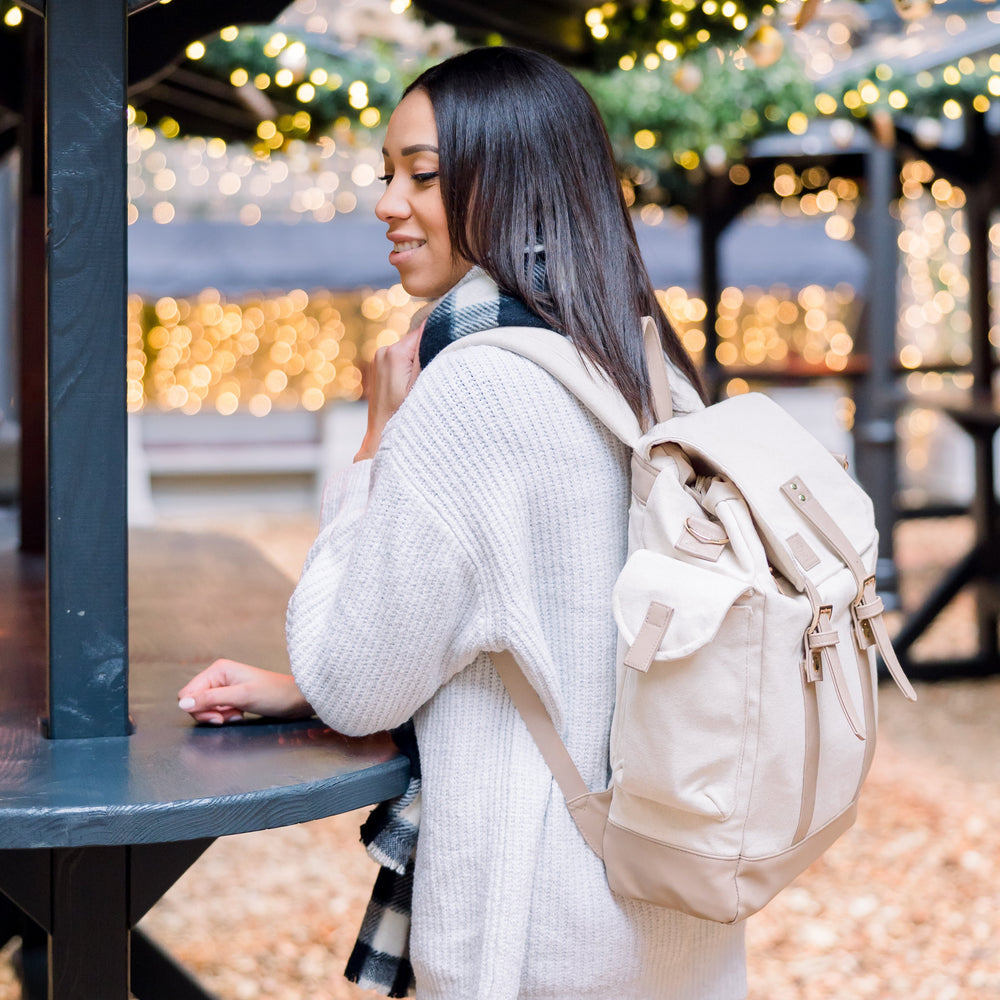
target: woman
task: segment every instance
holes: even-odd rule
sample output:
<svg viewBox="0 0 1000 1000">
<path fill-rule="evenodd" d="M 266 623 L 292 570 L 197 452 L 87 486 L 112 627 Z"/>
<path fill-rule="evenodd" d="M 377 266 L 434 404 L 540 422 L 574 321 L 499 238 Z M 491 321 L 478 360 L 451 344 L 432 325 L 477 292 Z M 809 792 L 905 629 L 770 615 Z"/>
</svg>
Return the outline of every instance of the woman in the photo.
<svg viewBox="0 0 1000 1000">
<path fill-rule="evenodd" d="M 603 369 L 641 419 L 651 410 L 640 329 L 642 314 L 658 316 L 679 409 L 700 407 L 697 375 L 656 303 L 623 201 L 604 127 L 591 100 L 571 75 L 545 56 L 496 47 L 463 54 L 428 71 L 411 86 L 390 119 L 384 152 L 386 190 L 376 209 L 394 246 L 389 256 L 409 294 L 439 299 L 422 326 L 375 357 L 367 433 L 353 467 L 330 482 L 323 501 L 322 526 L 288 610 L 288 640 L 294 680 L 222 660 L 183 688 L 181 705 L 201 721 L 226 722 L 247 710 L 272 715 L 318 714 L 336 730 L 359 735 L 414 720 L 423 775 L 422 812 L 414 875 L 411 953 L 419 998 L 446 1000 L 520 998 L 732 1000 L 746 995 L 742 931 L 611 895 L 600 860 L 587 847 L 485 651 L 509 649 L 518 656 L 590 788 L 606 787 L 616 641 L 609 594 L 627 553 L 628 450 L 546 372 L 519 356 L 485 345 L 435 357 L 457 335 L 501 325 L 552 326 Z"/>
</svg>

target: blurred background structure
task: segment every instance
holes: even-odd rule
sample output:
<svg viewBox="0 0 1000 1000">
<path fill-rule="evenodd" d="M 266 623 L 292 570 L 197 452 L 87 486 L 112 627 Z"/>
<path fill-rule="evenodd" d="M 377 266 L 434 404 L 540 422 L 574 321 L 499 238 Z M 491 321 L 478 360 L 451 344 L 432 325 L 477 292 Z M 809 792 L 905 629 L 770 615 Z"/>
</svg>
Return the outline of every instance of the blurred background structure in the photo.
<svg viewBox="0 0 1000 1000">
<path fill-rule="evenodd" d="M 469 44 L 509 41 L 548 50 L 577 69 L 608 121 L 651 275 L 668 314 L 719 396 L 766 386 L 833 448 L 848 454 L 880 511 L 880 588 L 890 597 L 898 591 L 892 538 L 897 518 L 967 511 L 985 471 L 985 442 L 958 428 L 943 409 L 992 390 L 997 338 L 997 134 L 1000 127 L 1000 8 L 982 0 L 755 0 L 481 5 L 475 12 L 446 0 L 298 0 L 290 5 L 260 1 L 214 10 L 210 21 L 235 20 L 203 36 L 179 4 L 136 2 L 130 25 L 128 346 L 125 360 L 131 443 L 130 512 L 135 524 L 224 494 L 226 503 L 309 504 L 325 474 L 348 454 L 366 367 L 377 347 L 402 335 L 416 306 L 395 281 L 372 210 L 378 191 L 380 129 L 404 85 L 426 65 Z M 37 336 L 39 247 L 13 236 L 30 232 L 37 139 L 25 135 L 23 110 L 41 97 L 28 72 L 42 26 L 30 3 L 6 1 L 0 26 L 0 153 L 0 215 L 9 238 L 0 246 L 0 499 L 30 510 L 38 486 L 16 452 L 36 390 L 25 380 Z"/>
<path fill-rule="evenodd" d="M 722 394 L 766 383 L 825 385 L 837 397 L 831 412 L 841 439 L 856 426 L 859 379 L 878 400 L 861 447 L 899 433 L 899 506 L 962 505 L 972 496 L 970 447 L 925 398 L 969 389 L 974 341 L 969 262 L 973 238 L 966 187 L 987 181 L 1000 95 L 1000 12 L 992 5 L 966 0 L 931 3 L 796 3 L 702 5 L 700 30 L 664 3 L 662 23 L 637 22 L 628 4 L 579 9 L 535 4 L 523 19 L 486 7 L 460 30 L 418 16 L 401 0 L 298 0 L 268 25 L 229 25 L 205 38 L 188 39 L 166 5 L 134 19 L 129 139 L 130 269 L 128 404 L 152 449 L 167 434 L 149 418 L 164 413 L 262 417 L 288 411 L 313 413 L 360 396 L 364 366 L 378 345 L 402 333 L 415 306 L 394 282 L 371 211 L 378 192 L 379 131 L 404 82 L 422 67 L 472 41 L 508 39 L 538 45 L 579 64 L 611 127 L 651 272 L 671 318 Z M 19 404 L 14 364 L 14 244 L 7 240 L 0 302 L 4 462 L 0 491 L 9 498 L 18 491 L 10 470 Z M 8 54 L 21 50 L 35 26 L 30 12 L 8 3 L 0 38 Z M 17 214 L 17 151 L 5 159 L 0 213 L 11 223 Z M 882 148 L 893 156 L 876 204 L 871 171 Z M 153 480 L 180 474 L 178 462 L 150 456 Z M 988 217 L 985 240 L 994 268 L 1000 232 Z M 6 146 L 16 135 L 16 106 L 0 122 Z M 426 3 L 423 14 L 459 18 L 449 3 Z M 996 338 L 994 314 L 985 333 Z"/>
<path fill-rule="evenodd" d="M 282 441 L 306 447 L 271 470 L 291 487 L 324 472 L 322 443 L 331 432 L 321 415 L 360 397 L 364 368 L 377 346 L 401 334 L 416 306 L 394 281 L 371 210 L 378 193 L 379 131 L 406 79 L 464 44 L 505 39 L 542 47 L 578 66 L 610 125 L 652 276 L 672 320 L 720 394 L 782 384 L 782 398 L 843 452 L 859 447 L 858 471 L 886 512 L 882 534 L 889 536 L 896 513 L 963 508 L 973 494 L 972 445 L 940 412 L 941 399 L 960 397 L 992 370 L 996 302 L 977 302 L 989 289 L 973 287 L 974 243 L 995 271 L 1000 235 L 992 211 L 1000 77 L 1000 10 L 976 0 L 765 3 L 654 4 L 641 22 L 630 5 L 526 4 L 522 17 L 508 4 L 460 14 L 464 4 L 298 0 L 266 24 L 231 24 L 202 38 L 189 38 L 169 3 L 135 17 L 131 38 L 128 402 L 138 455 L 132 510 L 146 520 L 210 471 L 189 444 L 203 439 L 233 459 L 217 468 L 260 488 Z M 0 305 L 0 497 L 19 493 L 12 456 L 18 437 L 15 243 L 7 238 Z M 9 111 L 0 121 L 0 145 L 11 147 L 17 135 L 18 67 L 39 24 L 29 8 L 7 3 L 0 32 Z M 0 214 L 15 233 L 20 155 L 13 149 L 0 176 Z M 261 438 L 261 457 L 234 453 L 232 444 Z M 883 575 L 892 584 L 891 545 Z"/>
</svg>

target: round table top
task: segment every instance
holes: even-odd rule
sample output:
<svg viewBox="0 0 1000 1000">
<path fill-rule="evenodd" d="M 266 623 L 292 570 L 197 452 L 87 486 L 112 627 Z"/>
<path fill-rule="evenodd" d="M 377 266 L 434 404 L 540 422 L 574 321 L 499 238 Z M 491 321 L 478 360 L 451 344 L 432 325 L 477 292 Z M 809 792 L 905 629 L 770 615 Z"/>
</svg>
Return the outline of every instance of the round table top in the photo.
<svg viewBox="0 0 1000 1000">
<path fill-rule="evenodd" d="M 41 563 L 10 553 L 0 555 L 0 703 L 0 849 L 45 848 L 154 843 L 211 837 L 304 822 L 393 797 L 405 790 L 410 766 L 386 733 L 353 739 L 334 732 L 317 719 L 283 722 L 252 720 L 222 727 L 197 726 L 176 707 L 176 690 L 198 670 L 220 655 L 285 670 L 283 618 L 292 583 L 249 545 L 224 536 L 146 532 L 133 536 L 130 605 L 130 703 L 135 732 L 127 737 L 49 740 L 44 737 L 40 722 L 45 713 L 44 572 Z"/>
</svg>

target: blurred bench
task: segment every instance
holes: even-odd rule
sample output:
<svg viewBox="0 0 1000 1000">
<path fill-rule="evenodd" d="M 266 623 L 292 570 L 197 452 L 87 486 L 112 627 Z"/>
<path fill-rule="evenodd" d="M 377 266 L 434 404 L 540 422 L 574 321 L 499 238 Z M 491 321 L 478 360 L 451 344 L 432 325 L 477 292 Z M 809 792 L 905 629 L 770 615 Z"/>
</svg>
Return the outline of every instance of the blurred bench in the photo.
<svg viewBox="0 0 1000 1000">
<path fill-rule="evenodd" d="M 178 498 L 245 495 L 258 507 L 273 503 L 277 496 L 301 506 L 315 507 L 324 482 L 332 471 L 350 464 L 364 434 L 368 409 L 364 402 L 334 403 L 317 412 L 302 410 L 274 411 L 260 418 L 242 411 L 228 416 L 210 412 L 188 415 L 175 411 L 164 412 L 148 409 L 129 416 L 129 522 L 139 525 L 153 523 L 155 514 L 170 507 Z"/>
</svg>

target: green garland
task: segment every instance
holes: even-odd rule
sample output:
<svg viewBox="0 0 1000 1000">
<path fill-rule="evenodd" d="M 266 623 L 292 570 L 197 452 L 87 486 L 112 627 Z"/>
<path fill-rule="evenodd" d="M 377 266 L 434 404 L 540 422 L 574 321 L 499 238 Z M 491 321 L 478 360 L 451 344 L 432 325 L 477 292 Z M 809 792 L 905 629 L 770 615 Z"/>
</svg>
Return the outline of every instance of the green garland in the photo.
<svg viewBox="0 0 1000 1000">
<path fill-rule="evenodd" d="M 749 143 L 765 133 L 786 130 L 792 115 L 816 114 L 813 102 L 814 89 L 794 56 L 786 54 L 768 68 L 760 68 L 746 58 L 741 69 L 731 57 L 721 57 L 715 50 L 702 50 L 686 57 L 681 65 L 662 64 L 656 69 L 615 70 L 606 74 L 578 73 L 603 114 L 619 161 L 630 166 L 640 200 L 690 202 L 705 169 L 724 172 L 728 165 L 740 159 Z"/>
<path fill-rule="evenodd" d="M 388 50 L 358 48 L 343 54 L 329 52 L 310 44 L 307 36 L 299 37 L 290 32 L 278 32 L 272 27 L 248 27 L 240 29 L 236 38 L 230 41 L 218 36 L 206 42 L 204 54 L 197 61 L 197 69 L 223 81 L 231 82 L 234 71 L 243 70 L 248 78 L 244 86 L 256 86 L 272 103 L 279 112 L 274 123 L 278 132 L 269 143 L 262 139 L 258 146 L 272 150 L 282 149 L 292 139 L 318 138 L 340 123 L 365 130 L 384 125 L 404 86 L 396 54 Z M 288 52 L 297 44 L 305 50 L 294 66 L 286 66 Z M 285 45 L 270 45 L 277 34 L 283 36 Z M 292 81 L 283 86 L 282 70 Z"/>
<path fill-rule="evenodd" d="M 681 53 L 693 51 L 708 43 L 718 46 L 737 47 L 751 22 L 760 19 L 765 9 L 773 14 L 774 5 L 757 0 L 654 0 L 643 2 L 632 3 L 608 3 L 596 6 L 587 12 L 586 23 L 594 42 L 593 51 L 600 66 L 607 68 L 616 64 L 621 56 L 629 53 L 640 56 L 656 51 L 670 60 Z"/>
<path fill-rule="evenodd" d="M 749 57 L 737 61 L 717 50 L 704 48 L 675 63 L 653 57 L 658 64 L 653 70 L 640 63 L 630 70 L 577 74 L 594 98 L 607 124 L 620 163 L 637 187 L 640 199 L 689 202 L 708 156 L 713 169 L 740 158 L 748 142 L 767 132 L 785 129 L 791 114 L 813 112 L 813 90 L 796 58 L 786 53 L 773 65 L 760 69 Z M 338 124 L 365 131 L 384 125 L 406 83 L 398 70 L 399 60 L 392 51 L 355 49 L 339 55 L 308 45 L 309 38 L 282 33 L 284 44 L 274 45 L 274 28 L 243 28 L 231 42 L 218 36 L 205 42 L 205 53 L 196 62 L 198 71 L 228 82 L 239 70 L 277 107 L 276 121 L 256 143 L 260 152 L 280 150 L 294 139 L 317 139 Z M 287 55 L 295 44 L 302 46 L 291 69 Z M 364 108 L 351 92 L 359 83 L 363 86 Z M 300 89 L 319 69 L 322 82 Z M 279 74 L 284 68 L 292 83 L 281 87 Z M 423 66 L 410 69 L 414 76 Z"/>
<path fill-rule="evenodd" d="M 1000 53 L 976 58 L 965 57 L 954 64 L 912 74 L 897 74 L 886 64 L 873 65 L 860 79 L 842 85 L 834 94 L 819 93 L 815 98 L 816 108 L 828 115 L 844 115 L 845 111 L 856 118 L 865 119 L 878 112 L 932 119 L 960 117 L 970 110 L 985 112 L 992 102 L 1000 100 Z"/>
<path fill-rule="evenodd" d="M 597 4 L 586 12 L 584 20 L 592 40 L 591 53 L 595 65 L 602 69 L 613 67 L 623 55 L 638 58 L 656 52 L 668 59 L 706 47 L 732 51 L 745 44 L 759 27 L 772 21 L 784 0 L 622 0 Z M 809 20 L 821 0 L 804 0 L 796 13 L 802 24 Z"/>
</svg>

